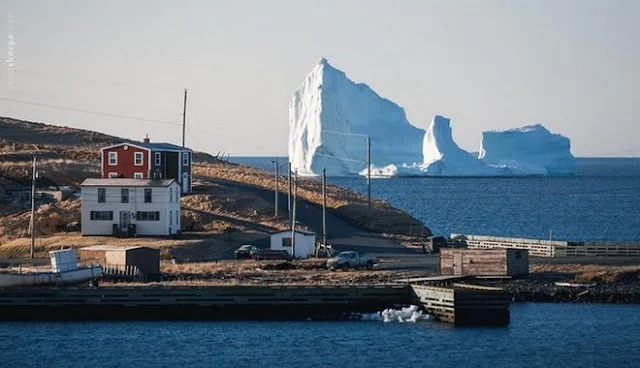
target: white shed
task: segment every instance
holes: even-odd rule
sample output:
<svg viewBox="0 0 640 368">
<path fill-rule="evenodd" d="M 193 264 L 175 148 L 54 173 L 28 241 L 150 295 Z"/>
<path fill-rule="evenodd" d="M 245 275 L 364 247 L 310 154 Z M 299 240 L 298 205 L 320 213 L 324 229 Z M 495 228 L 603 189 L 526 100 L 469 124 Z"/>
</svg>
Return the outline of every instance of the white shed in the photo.
<svg viewBox="0 0 640 368">
<path fill-rule="evenodd" d="M 313 232 L 301 230 L 296 230 L 295 235 L 295 242 L 292 248 L 291 239 L 292 231 L 290 230 L 273 233 L 270 236 L 270 250 L 286 250 L 296 258 L 306 258 L 314 254 L 316 242 L 316 234 Z M 293 252 L 293 248 L 295 248 L 295 255 Z"/>
</svg>

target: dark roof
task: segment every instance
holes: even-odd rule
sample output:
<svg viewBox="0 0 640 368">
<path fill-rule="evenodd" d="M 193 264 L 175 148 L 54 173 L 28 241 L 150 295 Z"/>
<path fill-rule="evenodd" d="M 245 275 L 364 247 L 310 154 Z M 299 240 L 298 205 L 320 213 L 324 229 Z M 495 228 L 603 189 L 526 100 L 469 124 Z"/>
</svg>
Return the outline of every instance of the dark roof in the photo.
<svg viewBox="0 0 640 368">
<path fill-rule="evenodd" d="M 189 148 L 180 146 L 174 144 L 163 142 L 152 142 L 148 143 L 142 142 L 124 142 L 120 143 L 100 148 L 103 150 L 125 145 L 129 145 L 136 146 L 147 149 L 153 151 L 193 151 Z"/>
<path fill-rule="evenodd" d="M 167 187 L 176 181 L 173 179 L 167 179 L 157 180 L 143 179 L 121 178 L 107 178 L 103 179 L 93 178 L 88 178 L 82 182 L 81 186 L 98 186 L 103 187 L 107 186 L 126 187 Z"/>
<path fill-rule="evenodd" d="M 95 245 L 91 246 L 80 248 L 80 250 L 99 251 L 125 251 L 143 248 L 147 248 L 146 247 L 138 246 L 126 246 L 106 245 Z"/>
<path fill-rule="evenodd" d="M 316 235 L 316 233 L 315 232 L 301 229 L 298 229 L 294 230 L 298 233 L 300 233 L 306 235 Z M 289 233 L 293 230 L 285 230 L 283 231 L 277 231 L 269 233 L 272 235 L 288 232 Z"/>
</svg>

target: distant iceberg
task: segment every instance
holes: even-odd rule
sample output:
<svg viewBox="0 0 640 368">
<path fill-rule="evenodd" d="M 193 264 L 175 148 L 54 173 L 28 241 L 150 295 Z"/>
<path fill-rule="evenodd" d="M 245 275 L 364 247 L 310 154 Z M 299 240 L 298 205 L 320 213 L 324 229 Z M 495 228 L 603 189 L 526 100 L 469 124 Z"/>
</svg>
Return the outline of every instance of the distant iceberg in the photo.
<svg viewBox="0 0 640 368">
<path fill-rule="evenodd" d="M 478 157 L 489 165 L 507 167 L 516 167 L 531 171 L 537 171 L 543 175 L 571 175 L 575 173 L 575 159 L 570 150 L 570 139 L 561 135 L 552 133 L 541 124 L 537 124 L 503 131 L 483 131 L 481 147 Z"/>
</svg>

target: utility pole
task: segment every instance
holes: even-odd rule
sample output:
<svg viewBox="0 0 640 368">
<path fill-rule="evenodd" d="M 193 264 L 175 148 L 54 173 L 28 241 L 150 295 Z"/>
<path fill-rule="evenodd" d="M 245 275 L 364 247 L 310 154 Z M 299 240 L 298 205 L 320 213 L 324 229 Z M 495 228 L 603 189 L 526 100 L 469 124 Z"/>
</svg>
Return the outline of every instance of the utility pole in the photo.
<svg viewBox="0 0 640 368">
<path fill-rule="evenodd" d="M 182 147 L 185 147 L 185 139 L 186 119 L 187 99 L 187 90 L 185 87 L 184 91 L 184 95 L 183 112 L 182 131 Z"/>
<path fill-rule="evenodd" d="M 275 201 L 274 216 L 278 218 L 278 207 L 279 187 L 279 172 L 278 159 L 276 158 L 277 159 L 271 161 L 275 166 Z"/>
<path fill-rule="evenodd" d="M 367 137 L 367 181 L 368 203 L 368 217 L 371 218 L 371 138 L 369 134 Z"/>
<path fill-rule="evenodd" d="M 323 200 L 322 205 L 322 239 L 323 245 L 326 249 L 327 244 L 326 215 L 326 167 L 322 172 L 322 196 Z"/>
<path fill-rule="evenodd" d="M 292 214 L 292 170 L 291 163 L 289 160 L 288 165 L 288 212 L 289 222 L 291 226 Z"/>
<path fill-rule="evenodd" d="M 36 158 L 34 155 L 33 160 L 32 176 L 31 199 L 31 205 L 30 228 L 30 236 L 31 240 L 30 245 L 30 258 L 34 258 L 35 244 L 35 191 L 36 175 L 37 177 L 36 170 Z"/>
<path fill-rule="evenodd" d="M 294 259 L 295 257 L 295 240 L 296 218 L 297 196 L 297 170 L 294 174 L 293 189 L 293 205 L 292 226 L 291 225 L 292 232 L 291 243 L 292 251 L 292 255 Z"/>
</svg>

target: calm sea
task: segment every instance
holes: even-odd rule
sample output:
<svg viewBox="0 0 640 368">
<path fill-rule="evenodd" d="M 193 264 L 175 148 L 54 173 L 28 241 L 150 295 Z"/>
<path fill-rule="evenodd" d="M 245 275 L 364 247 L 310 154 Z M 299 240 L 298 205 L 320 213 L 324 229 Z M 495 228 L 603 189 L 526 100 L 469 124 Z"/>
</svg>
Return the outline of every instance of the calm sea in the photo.
<svg viewBox="0 0 640 368">
<path fill-rule="evenodd" d="M 372 180 L 372 197 L 383 199 L 414 215 L 426 223 L 435 234 L 446 235 L 457 233 L 533 238 L 567 240 L 640 240 L 640 158 L 578 158 L 577 163 L 577 175 L 570 177 L 505 178 L 397 178 Z M 366 194 L 366 180 L 361 177 L 345 178 L 329 178 L 330 182 Z M 236 157 L 231 161 L 274 171 L 273 165 L 268 157 Z M 286 157 L 280 157 L 281 172 L 286 172 Z"/>
<path fill-rule="evenodd" d="M 6 367 L 212 367 L 487 367 L 636 367 L 640 356 L 640 305 L 533 304 L 512 304 L 512 323 L 506 328 L 454 328 L 449 325 L 430 321 L 414 323 L 385 323 L 377 321 L 341 322 L 138 322 L 0 323 L 0 365 Z"/>
</svg>

